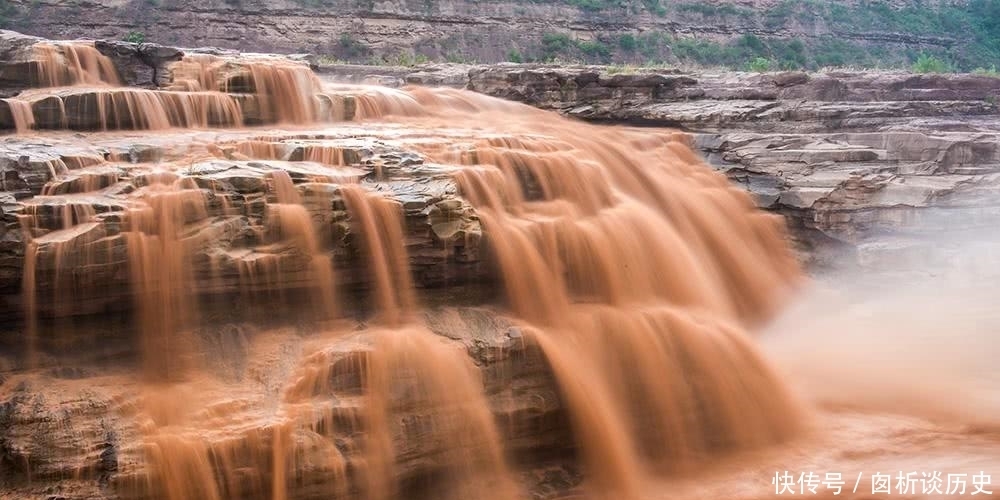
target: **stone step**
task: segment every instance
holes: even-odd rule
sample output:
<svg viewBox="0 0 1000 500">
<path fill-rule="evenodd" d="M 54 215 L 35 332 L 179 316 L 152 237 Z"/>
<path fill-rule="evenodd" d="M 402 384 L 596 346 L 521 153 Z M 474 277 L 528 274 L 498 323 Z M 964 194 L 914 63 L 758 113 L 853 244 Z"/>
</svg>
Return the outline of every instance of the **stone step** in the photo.
<svg viewBox="0 0 1000 500">
<path fill-rule="evenodd" d="M 0 100 L 0 130 L 63 129 L 87 131 L 100 130 L 159 130 L 174 128 L 240 127 L 246 125 L 262 125 L 278 123 L 282 118 L 280 105 L 255 94 L 231 94 L 216 92 L 196 92 L 153 90 L 130 88 L 65 88 L 27 91 L 15 98 Z M 310 121 L 323 122 L 353 120 L 355 107 L 354 97 L 347 93 L 325 93 L 315 95 Z"/>
</svg>

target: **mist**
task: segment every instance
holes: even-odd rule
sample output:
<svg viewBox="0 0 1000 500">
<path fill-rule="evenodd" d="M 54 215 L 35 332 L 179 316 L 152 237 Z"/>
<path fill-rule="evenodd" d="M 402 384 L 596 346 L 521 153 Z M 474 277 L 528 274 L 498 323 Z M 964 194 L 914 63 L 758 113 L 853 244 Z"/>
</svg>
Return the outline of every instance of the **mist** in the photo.
<svg viewBox="0 0 1000 500">
<path fill-rule="evenodd" d="M 905 414 L 945 422 L 992 427 L 1000 425 L 1000 344 L 996 341 L 1000 326 L 1000 308 L 996 307 L 1000 291 L 1000 262 L 996 234 L 984 233 L 969 238 L 945 234 L 927 242 L 923 252 L 898 253 L 895 269 L 841 271 L 821 274 L 803 289 L 799 299 L 761 334 L 762 347 L 787 375 L 787 379 L 808 398 L 824 407 Z"/>
</svg>

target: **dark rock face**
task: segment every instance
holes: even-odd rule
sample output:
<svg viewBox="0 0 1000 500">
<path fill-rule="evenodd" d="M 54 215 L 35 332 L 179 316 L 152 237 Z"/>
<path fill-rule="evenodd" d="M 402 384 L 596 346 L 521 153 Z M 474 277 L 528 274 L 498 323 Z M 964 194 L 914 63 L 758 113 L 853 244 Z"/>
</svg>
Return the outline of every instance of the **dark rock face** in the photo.
<svg viewBox="0 0 1000 500">
<path fill-rule="evenodd" d="M 180 49 L 148 43 L 141 44 L 117 41 L 100 40 L 95 42 L 95 48 L 113 61 L 125 85 L 135 87 L 155 88 L 168 86 L 170 82 L 170 73 L 168 67 L 170 63 L 181 60 L 184 54 Z"/>
<path fill-rule="evenodd" d="M 43 39 L 11 31 L 0 30 L 0 90 L 0 96 L 8 97 L 23 89 L 31 87 L 37 80 L 38 70 L 37 64 L 32 61 L 33 57 L 32 47 L 36 44 L 45 40 Z"/>
</svg>

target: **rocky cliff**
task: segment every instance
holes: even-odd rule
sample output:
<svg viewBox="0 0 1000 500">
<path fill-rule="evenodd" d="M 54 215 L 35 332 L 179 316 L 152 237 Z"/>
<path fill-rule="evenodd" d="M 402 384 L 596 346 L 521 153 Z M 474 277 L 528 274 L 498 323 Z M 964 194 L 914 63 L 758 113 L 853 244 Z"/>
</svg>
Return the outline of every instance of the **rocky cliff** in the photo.
<svg viewBox="0 0 1000 500">
<path fill-rule="evenodd" d="M 508 0 L 497 2 L 430 0 L 278 0 L 161 0 L 12 0 L 0 13 L 7 28 L 54 38 L 78 37 L 141 40 L 186 46 L 213 46 L 252 51 L 308 52 L 349 61 L 415 62 L 420 60 L 497 62 L 559 59 L 611 63 L 686 63 L 742 67 L 760 57 L 770 67 L 876 66 L 909 65 L 922 52 L 936 55 L 960 69 L 988 68 L 997 61 L 996 32 L 988 20 L 1000 11 L 997 1 L 947 2 L 832 2 L 740 1 L 686 2 L 579 0 L 550 1 Z"/>
</svg>

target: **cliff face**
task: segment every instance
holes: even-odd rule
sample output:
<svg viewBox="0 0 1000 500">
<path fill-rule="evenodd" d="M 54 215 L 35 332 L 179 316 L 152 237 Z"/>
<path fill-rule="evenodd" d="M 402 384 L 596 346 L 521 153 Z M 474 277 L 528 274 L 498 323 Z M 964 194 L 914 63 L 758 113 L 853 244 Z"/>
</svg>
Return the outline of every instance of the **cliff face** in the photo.
<svg viewBox="0 0 1000 500">
<path fill-rule="evenodd" d="M 507 0 L 492 2 L 439 0 L 203 0 L 17 0 L 0 11 L 7 28 L 51 38 L 85 37 L 119 39 L 126 36 L 159 43 L 288 53 L 309 52 L 362 63 L 376 59 L 407 62 L 420 59 L 485 62 L 560 59 L 610 63 L 683 62 L 740 66 L 759 56 L 772 61 L 774 66 L 811 67 L 845 64 L 909 64 L 916 53 L 925 51 L 972 59 L 975 32 L 966 26 L 939 26 L 941 17 L 950 19 L 949 24 L 973 24 L 961 2 L 949 2 L 946 13 L 928 2 L 895 2 L 871 12 L 868 4 L 838 1 L 812 7 L 807 3 L 762 1 L 696 2 L 565 0 L 550 2 Z M 893 9 L 910 9 L 899 15 L 918 18 L 913 24 L 887 25 L 881 18 L 893 19 Z M 962 65 L 989 67 L 989 61 L 960 61 Z M 954 38 L 956 31 L 974 35 Z"/>
</svg>

